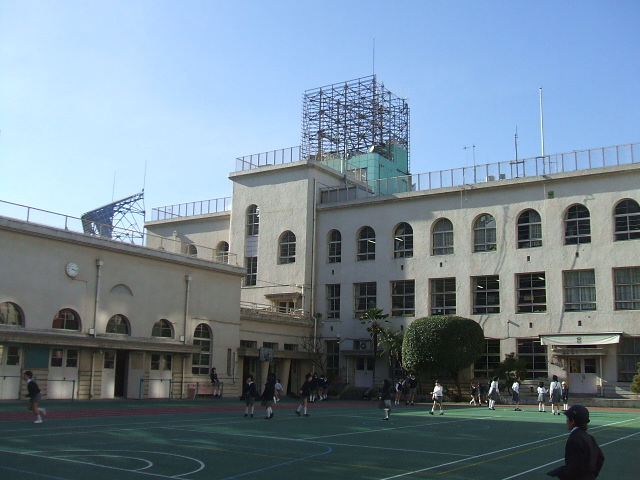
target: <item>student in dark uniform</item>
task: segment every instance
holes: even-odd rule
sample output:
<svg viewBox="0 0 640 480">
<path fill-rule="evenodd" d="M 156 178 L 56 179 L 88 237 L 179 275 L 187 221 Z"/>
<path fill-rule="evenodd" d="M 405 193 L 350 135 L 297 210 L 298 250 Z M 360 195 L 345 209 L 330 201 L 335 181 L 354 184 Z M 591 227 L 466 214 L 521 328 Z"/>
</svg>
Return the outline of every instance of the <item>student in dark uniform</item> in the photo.
<svg viewBox="0 0 640 480">
<path fill-rule="evenodd" d="M 250 415 L 252 418 L 254 415 L 254 402 L 258 395 L 256 386 L 251 375 L 248 375 L 245 383 L 243 386 L 242 395 L 241 399 L 245 401 L 246 407 L 244 416 L 246 417 Z"/>
<path fill-rule="evenodd" d="M 266 407 L 267 413 L 266 419 L 270 419 L 274 416 L 272 407 L 275 401 L 275 378 L 269 377 L 265 385 L 264 390 L 261 397 L 262 402 L 261 404 Z"/>
<path fill-rule="evenodd" d="M 306 377 L 305 381 L 301 387 L 300 393 L 301 395 L 301 401 L 300 405 L 296 408 L 296 413 L 299 417 L 301 414 L 301 410 L 303 411 L 302 415 L 306 417 L 311 416 L 307 412 L 308 399 L 311 393 L 311 386 L 312 376 L 309 372 Z"/>
<path fill-rule="evenodd" d="M 42 423 L 42 415 L 46 415 L 46 410 L 43 408 L 39 408 L 39 404 L 41 399 L 41 391 L 39 387 L 33 378 L 33 373 L 28 370 L 24 372 L 23 378 L 26 382 L 27 390 L 27 395 L 29 399 L 29 405 L 28 409 L 32 411 L 36 416 L 36 420 L 32 423 L 38 424 Z"/>
<path fill-rule="evenodd" d="M 392 392 L 393 388 L 391 383 L 388 379 L 384 379 L 383 386 L 381 391 L 380 400 L 380 408 L 384 410 L 385 416 L 382 420 L 389 420 L 389 413 L 391 410 L 391 400 Z"/>
<path fill-rule="evenodd" d="M 580 405 L 574 405 L 564 412 L 566 419 L 566 424 L 571 433 L 570 433 L 565 446 L 565 465 L 557 468 L 546 474 L 552 477 L 557 477 L 563 480 L 594 480 L 598 475 L 604 462 L 604 456 L 597 443 L 593 437 L 587 433 L 587 424 L 590 422 L 588 409 Z"/>
<path fill-rule="evenodd" d="M 217 370 L 215 367 L 211 369 L 210 376 L 211 384 L 213 388 L 213 397 L 218 399 L 221 395 L 220 394 L 220 383 L 217 372 Z"/>
</svg>

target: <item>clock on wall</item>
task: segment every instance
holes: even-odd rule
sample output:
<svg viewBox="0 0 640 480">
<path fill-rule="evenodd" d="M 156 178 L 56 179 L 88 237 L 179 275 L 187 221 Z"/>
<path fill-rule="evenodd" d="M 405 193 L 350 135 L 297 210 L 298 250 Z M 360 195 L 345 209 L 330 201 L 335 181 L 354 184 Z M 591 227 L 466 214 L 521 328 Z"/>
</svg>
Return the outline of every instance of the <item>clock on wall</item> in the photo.
<svg viewBox="0 0 640 480">
<path fill-rule="evenodd" d="M 65 271 L 68 276 L 72 278 L 76 277 L 77 276 L 79 272 L 79 268 L 77 264 L 73 262 L 70 262 L 66 264 Z"/>
</svg>

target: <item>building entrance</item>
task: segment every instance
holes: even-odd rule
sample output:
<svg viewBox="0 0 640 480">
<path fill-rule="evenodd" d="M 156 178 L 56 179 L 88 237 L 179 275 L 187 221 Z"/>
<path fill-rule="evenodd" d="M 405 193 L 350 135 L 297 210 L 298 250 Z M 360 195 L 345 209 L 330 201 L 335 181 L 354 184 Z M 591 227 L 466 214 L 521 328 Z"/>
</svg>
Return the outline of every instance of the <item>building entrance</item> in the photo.
<svg viewBox="0 0 640 480">
<path fill-rule="evenodd" d="M 597 393 L 597 366 L 596 358 L 592 357 L 581 357 L 577 358 L 569 358 L 569 368 L 568 377 L 570 393 L 582 393 L 593 394 Z"/>
</svg>

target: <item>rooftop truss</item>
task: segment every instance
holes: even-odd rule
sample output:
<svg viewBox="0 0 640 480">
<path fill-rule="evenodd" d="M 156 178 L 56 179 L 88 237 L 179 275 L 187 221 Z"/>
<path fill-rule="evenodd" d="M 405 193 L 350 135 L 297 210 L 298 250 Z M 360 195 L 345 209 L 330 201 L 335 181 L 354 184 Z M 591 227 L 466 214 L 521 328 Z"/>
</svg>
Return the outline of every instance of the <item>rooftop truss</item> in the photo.
<svg viewBox="0 0 640 480">
<path fill-rule="evenodd" d="M 381 84 L 376 84 L 376 76 L 372 75 L 342 83 L 305 91 L 303 101 L 302 158 L 313 158 L 321 160 L 327 155 L 334 155 L 346 159 L 356 155 L 373 151 L 374 147 L 389 145 L 393 143 L 400 145 L 409 153 L 409 106 L 405 100 L 394 95 Z"/>
<path fill-rule="evenodd" d="M 81 216 L 84 233 L 125 242 L 125 241 L 137 244 L 142 244 L 144 234 L 138 225 L 136 216 L 141 216 L 144 224 L 144 191 L 109 204 L 86 213 Z"/>
</svg>

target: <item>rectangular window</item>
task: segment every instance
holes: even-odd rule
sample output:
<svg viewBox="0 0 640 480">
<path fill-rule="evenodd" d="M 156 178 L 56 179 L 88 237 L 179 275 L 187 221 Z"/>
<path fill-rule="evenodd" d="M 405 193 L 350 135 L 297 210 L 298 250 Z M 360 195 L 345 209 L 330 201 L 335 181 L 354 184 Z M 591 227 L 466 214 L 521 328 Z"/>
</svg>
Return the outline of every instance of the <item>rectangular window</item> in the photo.
<svg viewBox="0 0 640 480">
<path fill-rule="evenodd" d="M 284 346 L 284 350 L 287 351 L 298 351 L 298 345 L 296 344 L 289 344 L 285 343 Z"/>
<path fill-rule="evenodd" d="M 340 300 L 341 288 L 340 284 L 332 284 L 326 285 L 327 305 L 327 318 L 340 318 Z"/>
<path fill-rule="evenodd" d="M 240 347 L 245 348 L 257 348 L 257 341 L 245 340 L 240 340 Z"/>
<path fill-rule="evenodd" d="M 485 339 L 485 349 L 481 357 L 474 365 L 474 377 L 476 378 L 485 379 L 492 378 L 496 369 L 499 365 L 501 361 L 500 343 L 500 339 Z"/>
<path fill-rule="evenodd" d="M 66 366 L 75 368 L 78 367 L 78 361 L 79 351 L 74 349 L 70 349 L 66 351 L 67 356 L 66 357 Z"/>
<path fill-rule="evenodd" d="M 257 264 L 258 256 L 252 257 L 245 257 L 245 267 L 247 272 L 245 278 L 245 286 L 256 286 L 257 282 Z"/>
<path fill-rule="evenodd" d="M 539 339 L 518 339 L 517 350 L 517 356 L 525 360 L 526 362 L 527 373 L 526 378 L 529 379 L 534 379 L 543 378 L 546 380 L 548 376 L 547 351 L 547 345 L 542 345 Z"/>
<path fill-rule="evenodd" d="M 537 313 L 546 311 L 546 281 L 544 272 L 517 274 L 517 313 Z"/>
<path fill-rule="evenodd" d="M 152 371 L 156 371 L 160 370 L 160 360 L 161 356 L 162 355 L 158 354 L 153 353 L 155 354 L 151 354 L 151 363 L 150 368 Z"/>
<path fill-rule="evenodd" d="M 108 369 L 114 369 L 115 367 L 116 354 L 115 351 L 109 350 L 108 350 L 104 352 L 103 368 Z"/>
<path fill-rule="evenodd" d="M 8 346 L 0 345 L 0 365 L 11 365 L 15 366 L 20 364 L 20 347 L 16 346 Z M 4 356 L 6 351 L 6 357 Z"/>
<path fill-rule="evenodd" d="M 579 270 L 577 271 L 567 271 L 563 272 L 564 288 L 564 307 L 565 311 L 583 311 L 596 310 L 596 298 L 595 275 L 594 270 Z"/>
<path fill-rule="evenodd" d="M 391 282 L 391 290 L 392 316 L 415 316 L 415 280 L 404 280 L 402 281 L 395 281 Z"/>
<path fill-rule="evenodd" d="M 279 301 L 278 304 L 278 312 L 281 313 L 292 313 L 295 309 L 295 302 L 291 301 Z"/>
<path fill-rule="evenodd" d="M 454 315 L 456 312 L 456 281 L 455 276 L 451 278 L 432 279 L 430 280 L 431 302 L 431 315 Z"/>
<path fill-rule="evenodd" d="M 327 376 L 330 381 L 339 378 L 339 364 L 340 348 L 340 344 L 338 340 L 333 340 L 329 341 L 326 341 L 326 372 Z"/>
<path fill-rule="evenodd" d="M 365 283 L 354 283 L 354 308 L 355 316 L 358 316 L 367 310 L 376 307 L 377 297 L 377 286 L 376 282 L 369 282 Z"/>
<path fill-rule="evenodd" d="M 618 346 L 618 352 L 617 356 L 618 362 L 618 382 L 632 382 L 634 377 L 638 372 L 638 363 L 640 363 L 640 337 L 622 337 Z"/>
<path fill-rule="evenodd" d="M 487 276 L 472 277 L 473 297 L 473 314 L 491 314 L 500 313 L 499 276 L 495 275 Z"/>
<path fill-rule="evenodd" d="M 63 365 L 64 351 L 63 349 L 53 348 L 55 349 L 51 349 L 51 355 L 50 366 L 55 367 L 62 367 Z"/>
<path fill-rule="evenodd" d="M 232 375 L 232 371 L 233 359 L 232 349 L 227 349 L 227 350 L 226 373 L 228 377 Z"/>
<path fill-rule="evenodd" d="M 263 342 L 263 346 L 264 348 L 273 349 L 275 350 L 278 349 L 278 343 L 272 342 Z"/>
<path fill-rule="evenodd" d="M 615 292 L 615 310 L 640 310 L 640 267 L 628 267 L 614 269 Z"/>
</svg>

